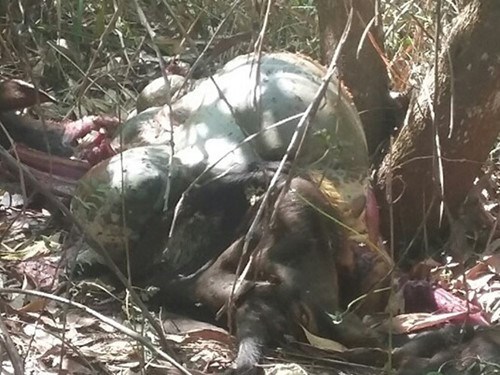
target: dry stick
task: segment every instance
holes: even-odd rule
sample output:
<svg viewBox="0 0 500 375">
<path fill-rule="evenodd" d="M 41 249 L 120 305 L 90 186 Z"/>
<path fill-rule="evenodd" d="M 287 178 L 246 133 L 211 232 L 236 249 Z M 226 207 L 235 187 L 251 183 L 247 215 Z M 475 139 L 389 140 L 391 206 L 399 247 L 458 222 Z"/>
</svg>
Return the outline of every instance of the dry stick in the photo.
<svg viewBox="0 0 500 375">
<path fill-rule="evenodd" d="M 370 30 L 372 26 L 376 20 L 376 14 L 368 23 L 365 28 L 360 38 L 356 52 L 356 59 L 358 59 L 359 61 L 361 51 L 363 47 L 365 40 L 369 33 L 371 34 Z M 361 23 L 363 20 L 361 16 L 357 10 L 357 15 Z"/>
<path fill-rule="evenodd" d="M 178 367 L 172 360 L 171 356 L 160 350 L 149 340 L 135 331 L 98 312 L 83 304 L 58 296 L 43 292 L 32 290 L 24 290 L 16 288 L 0 288 L 0 293 L 4 294 L 13 293 L 29 295 L 47 299 L 81 309 L 88 314 L 137 341 L 165 360 L 177 367 L 183 374 L 191 375 L 188 371 L 181 366 Z"/>
<path fill-rule="evenodd" d="M 394 206 L 392 185 L 393 181 L 393 169 L 389 167 L 388 177 L 386 185 L 387 196 L 386 198 L 389 204 L 389 214 L 390 236 L 390 255 L 393 260 L 394 258 L 394 240 L 395 236 L 394 229 Z M 393 161 L 393 157 L 394 137 L 392 136 L 390 137 L 389 154 L 389 161 L 390 159 L 389 165 L 393 166 L 392 165 Z"/>
<path fill-rule="evenodd" d="M 389 214 L 390 236 L 390 255 L 391 259 L 394 259 L 394 240 L 395 236 L 394 229 L 394 207 L 392 186 L 393 178 L 393 169 L 389 168 L 387 188 L 387 196 L 389 204 Z M 388 337 L 388 361 L 387 366 L 390 370 L 392 367 L 393 329 L 392 324 L 389 324 Z M 392 165 L 393 161 L 393 148 L 394 138 L 392 135 L 390 138 L 389 153 L 389 165 L 393 166 Z M 394 274 L 395 273 L 391 272 L 391 294 L 393 294 L 392 286 L 394 283 Z M 393 313 L 392 309 L 389 309 L 389 317 L 392 323 Z M 392 300 L 393 295 L 389 296 Z"/>
<path fill-rule="evenodd" d="M 457 163 L 461 163 L 478 164 L 481 166 L 485 164 L 484 163 L 472 160 L 469 160 L 465 158 L 454 158 L 444 157 L 443 155 L 442 159 L 445 161 Z M 432 158 L 432 155 L 428 156 L 416 156 L 398 164 L 398 167 L 401 168 L 401 167 L 413 162 L 414 161 L 430 159 Z"/>
<path fill-rule="evenodd" d="M 13 367 L 15 375 L 24 375 L 24 362 L 19 354 L 4 322 L 2 317 L 0 317 L 0 330 L 3 336 L 4 346 L 6 350 Z"/>
<path fill-rule="evenodd" d="M 37 188 L 41 194 L 43 194 L 53 206 L 60 210 L 62 213 L 85 237 L 94 250 L 105 260 L 106 264 L 119 280 L 128 290 L 132 298 L 158 335 L 163 348 L 168 352 L 173 353 L 167 341 L 160 326 L 151 315 L 148 310 L 135 291 L 127 278 L 123 274 L 113 261 L 108 253 L 99 242 L 94 239 L 86 230 L 82 224 L 72 215 L 68 208 L 55 197 L 45 186 L 41 185 L 26 167 L 19 165 L 13 157 L 6 151 L 4 147 L 0 146 L 0 158 L 7 166 L 15 169 L 24 174 L 25 180 Z M 182 372 L 189 374 L 170 354 L 168 361 Z"/>
<path fill-rule="evenodd" d="M 434 109 L 437 105 L 438 69 L 438 54 L 440 45 L 441 27 L 441 0 L 438 0 L 436 6 L 436 25 L 435 48 L 435 59 L 434 63 L 435 69 L 434 83 L 435 87 L 434 98 Z M 455 93 L 454 70 L 452 57 L 449 48 L 446 52 L 446 56 L 449 64 L 450 80 L 450 119 L 448 139 L 451 139 L 454 128 L 454 112 L 455 102 L 454 104 Z M 464 285 L 467 307 L 467 313 L 470 314 L 470 304 L 469 289 L 467 281 L 467 275 L 464 267 L 462 270 L 462 276 L 464 281 Z M 441 207 L 444 207 L 444 176 L 441 176 L 442 179 L 441 184 Z M 434 120 L 433 122 L 436 140 L 439 137 L 436 123 Z M 451 214 L 447 209 L 448 219 L 451 223 L 453 219 Z M 498 221 L 498 216 L 494 226 L 496 227 Z M 442 168 L 442 157 L 440 161 Z M 441 224 L 441 219 L 442 213 L 439 220 Z"/>
<path fill-rule="evenodd" d="M 262 48 L 270 14 L 272 1 L 268 0 L 266 10 L 264 16 L 264 21 L 256 41 L 254 45 L 254 55 L 252 64 L 256 63 L 255 83 L 252 90 L 253 94 L 252 101 L 254 107 L 258 115 L 259 122 L 263 121 L 262 120 L 261 101 L 261 96 L 258 97 L 261 91 L 260 78 L 260 62 L 262 54 Z"/>
<path fill-rule="evenodd" d="M 287 362 L 292 362 L 306 365 L 308 366 L 303 368 L 319 369 L 318 370 L 324 369 L 328 372 L 319 372 L 315 371 L 312 373 L 332 373 L 329 371 L 332 367 L 336 369 L 335 374 L 381 374 L 381 368 L 358 363 L 351 362 L 344 359 L 339 359 L 343 356 L 335 357 L 330 354 L 319 358 L 317 354 L 309 354 L 305 351 L 294 350 L 292 351 L 284 347 L 279 349 L 280 358 L 287 358 Z M 282 372 L 286 374 L 290 373 L 294 374 L 297 372 L 289 371 Z M 273 366 L 271 365 L 262 365 L 259 367 L 269 366 Z M 338 369 L 339 364 L 343 370 Z M 303 369 L 300 373 L 304 373 Z M 388 373 L 383 372 L 384 375 Z M 353 370 L 347 370 L 348 368 Z"/>
<path fill-rule="evenodd" d="M 438 122 L 438 113 L 436 113 L 438 106 L 439 84 L 439 73 L 438 69 L 439 65 L 439 55 L 441 31 L 441 0 L 437 0 L 436 5 L 436 19 L 435 42 L 434 74 L 434 94 L 432 100 L 429 104 L 431 106 L 430 111 L 432 121 L 433 137 L 433 159 L 434 181 L 440 194 L 439 217 L 439 225 L 441 225 L 444 212 L 444 175 L 441 144 L 440 141 L 437 120 Z"/>
<path fill-rule="evenodd" d="M 273 2 L 272 0 L 268 0 L 266 10 L 264 16 L 264 21 L 254 46 L 254 54 L 255 52 L 260 60 L 260 58 L 262 53 L 262 49 L 265 35 L 267 28 L 268 23 L 271 9 L 271 6 Z"/>
<path fill-rule="evenodd" d="M 188 37 L 190 37 L 191 34 L 198 23 L 204 11 L 203 10 L 199 12 L 198 12 L 197 16 L 192 20 L 186 32 Z M 183 40 L 181 40 L 180 46 L 183 46 Z M 181 54 L 180 52 L 177 56 L 180 58 Z M 198 49 L 196 49 L 196 53 L 198 54 Z"/>
<path fill-rule="evenodd" d="M 248 253 L 250 241 L 256 233 L 258 224 L 262 217 L 270 196 L 277 184 L 280 175 L 286 162 L 289 158 L 302 130 L 306 133 L 310 125 L 310 121 L 318 109 L 321 100 L 325 92 L 332 77 L 343 46 L 345 44 L 352 22 L 352 18 L 353 12 L 351 7 L 347 23 L 328 68 L 327 72 L 323 78 L 322 83 L 317 91 L 315 96 L 298 123 L 285 153 L 278 167 L 260 204 L 256 214 L 246 234 L 241 257 L 235 274 L 239 275 L 236 281 L 233 285 L 230 298 L 228 302 L 229 306 L 232 306 L 233 298 L 241 286 L 250 269 L 251 264 L 254 262 L 256 254 L 251 254 L 249 259 L 243 270 L 241 270 L 244 256 Z M 304 138 L 303 137 L 297 149 L 295 156 L 299 155 Z M 291 180 L 291 172 L 288 179 Z"/>
<path fill-rule="evenodd" d="M 450 121 L 448 139 L 451 139 L 453 133 L 455 121 L 454 111 L 455 105 L 455 77 L 454 72 L 453 61 L 451 55 L 450 49 L 446 50 L 449 67 L 450 77 Z"/>
</svg>

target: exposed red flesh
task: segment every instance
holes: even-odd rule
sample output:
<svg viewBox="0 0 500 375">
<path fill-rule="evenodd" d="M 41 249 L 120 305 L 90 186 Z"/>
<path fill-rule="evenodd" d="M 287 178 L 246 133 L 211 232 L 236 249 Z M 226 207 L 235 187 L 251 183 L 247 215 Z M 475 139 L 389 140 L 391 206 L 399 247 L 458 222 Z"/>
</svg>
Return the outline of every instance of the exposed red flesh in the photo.
<svg viewBox="0 0 500 375">
<path fill-rule="evenodd" d="M 434 296 L 439 312 L 445 312 L 443 313 L 452 312 L 458 312 L 469 313 L 465 315 L 465 319 L 475 324 L 484 325 L 489 325 L 489 322 L 484 317 L 482 309 L 478 306 L 472 302 L 467 302 L 467 301 L 456 296 L 446 290 L 442 288 L 436 288 L 434 291 Z"/>
<path fill-rule="evenodd" d="M 85 136 L 93 130 L 105 129 L 108 134 L 113 134 L 120 124 L 119 118 L 115 117 L 103 115 L 96 115 L 94 116 L 85 116 L 80 119 L 73 121 L 64 123 L 64 133 L 62 141 L 65 144 L 70 144 L 76 140 Z"/>
<path fill-rule="evenodd" d="M 76 156 L 80 159 L 88 161 L 92 166 L 100 162 L 109 158 L 117 153 L 111 145 L 111 142 L 105 131 L 98 131 L 100 132 L 95 132 L 91 138 L 90 142 L 86 142 L 86 143 L 79 146 L 80 150 L 76 152 Z"/>
</svg>

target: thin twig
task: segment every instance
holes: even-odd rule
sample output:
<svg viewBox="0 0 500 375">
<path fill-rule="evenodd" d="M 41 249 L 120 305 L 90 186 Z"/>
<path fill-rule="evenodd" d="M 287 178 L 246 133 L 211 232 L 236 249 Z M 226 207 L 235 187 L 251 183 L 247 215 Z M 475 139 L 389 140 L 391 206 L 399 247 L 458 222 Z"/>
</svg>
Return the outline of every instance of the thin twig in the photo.
<svg viewBox="0 0 500 375">
<path fill-rule="evenodd" d="M 366 38 L 371 32 L 370 30 L 372 26 L 376 20 L 376 16 L 374 16 L 368 23 L 365 27 L 365 28 L 360 38 L 356 52 L 356 59 L 358 59 L 359 60 L 362 48 L 363 48 L 364 42 Z M 356 12 L 361 23 L 363 21 L 359 12 Z"/>
<path fill-rule="evenodd" d="M 139 334 L 135 331 L 98 312 L 83 304 L 58 296 L 43 292 L 32 290 L 25 290 L 17 288 L 0 288 L 0 293 L 4 294 L 9 293 L 24 294 L 48 299 L 60 303 L 75 307 L 83 311 L 106 324 L 126 335 L 137 341 L 159 356 L 175 366 L 184 374 L 190 375 L 190 372 L 188 371 L 179 364 L 177 367 L 175 360 L 168 354 L 158 349 L 152 342 L 142 335 Z"/>
<path fill-rule="evenodd" d="M 453 133 L 455 122 L 455 114 L 454 116 L 455 108 L 455 79 L 453 63 L 451 53 L 449 48 L 446 52 L 448 61 L 450 77 L 450 119 L 449 128 L 448 139 L 451 139 Z"/>
<path fill-rule="evenodd" d="M 253 93 L 252 98 L 252 102 L 255 110 L 258 115 L 259 124 L 262 120 L 261 99 L 260 93 L 261 93 L 260 77 L 261 79 L 260 68 L 260 63 L 262 55 L 262 50 L 264 39 L 268 24 L 271 8 L 272 0 L 268 0 L 264 16 L 264 20 L 260 31 L 256 41 L 254 45 L 254 58 L 253 62 L 256 66 L 255 82 L 252 91 Z"/>
<path fill-rule="evenodd" d="M 393 164 L 394 142 L 394 138 L 392 135 L 390 138 L 389 153 L 389 165 L 391 166 L 389 169 L 386 189 L 389 207 L 389 217 L 390 239 L 389 246 L 390 256 L 394 261 L 394 242 L 395 238 L 394 227 L 394 207 L 392 186 L 393 182 L 393 170 L 392 166 Z M 389 324 L 388 341 L 388 359 L 387 368 L 392 368 L 393 329 L 392 324 Z M 394 285 L 394 273 L 391 273 L 391 293 L 393 293 L 392 285 Z M 389 309 L 389 321 L 392 321 L 393 315 L 392 309 Z M 392 300 L 392 294 L 389 299 Z"/>
<path fill-rule="evenodd" d="M 14 343 L 4 322 L 2 317 L 0 315 L 0 330 L 2 334 L 5 348 L 13 367 L 15 375 L 24 375 L 24 362 L 17 350 Z"/>
<path fill-rule="evenodd" d="M 436 26 L 434 43 L 435 41 L 434 72 L 434 93 L 432 100 L 429 104 L 432 105 L 430 111 L 432 119 L 433 139 L 433 154 L 434 158 L 433 160 L 434 180 L 439 192 L 440 197 L 439 214 L 439 226 L 441 224 L 444 213 L 444 172 L 443 167 L 442 152 L 437 121 L 439 116 L 438 109 L 438 97 L 440 93 L 439 88 L 439 58 L 441 29 L 441 0 L 436 0 Z"/>
</svg>

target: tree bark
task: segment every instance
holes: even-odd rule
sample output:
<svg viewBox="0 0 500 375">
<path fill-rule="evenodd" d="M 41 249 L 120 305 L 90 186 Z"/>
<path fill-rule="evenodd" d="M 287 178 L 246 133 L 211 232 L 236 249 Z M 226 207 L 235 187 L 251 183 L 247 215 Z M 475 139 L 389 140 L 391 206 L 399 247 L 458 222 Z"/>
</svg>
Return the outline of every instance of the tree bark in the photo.
<svg viewBox="0 0 500 375">
<path fill-rule="evenodd" d="M 395 125 L 394 107 L 389 97 L 388 80 L 386 65 L 382 57 L 384 52 L 382 27 L 375 13 L 375 0 L 352 0 L 353 20 L 350 33 L 342 50 L 338 67 L 340 79 L 348 89 L 358 110 L 365 129 L 370 155 L 373 155 L 381 143 L 387 139 Z M 316 0 L 319 27 L 321 59 L 324 64 L 329 62 L 344 30 L 350 9 L 350 2 L 343 0 Z M 367 25 L 371 25 L 367 33 Z"/>
<path fill-rule="evenodd" d="M 424 81 L 421 91 L 410 106 L 410 112 L 400 133 L 395 141 L 391 152 L 386 155 L 378 172 L 378 200 L 381 205 L 383 232 L 388 236 L 390 232 L 389 212 L 391 199 L 393 203 L 395 244 L 410 241 L 414 236 L 423 232 L 416 230 L 421 226 L 429 238 L 446 233 L 445 225 L 440 226 L 441 185 L 444 190 L 443 202 L 452 217 L 456 216 L 464 200 L 496 140 L 500 127 L 500 0 L 474 0 L 468 5 L 457 19 L 439 56 L 437 77 L 438 89 L 436 94 L 434 88 L 435 72 L 431 71 Z M 438 131 L 444 176 L 444 185 L 439 184 L 434 129 Z M 437 95 L 434 110 L 432 102 L 434 95 Z M 388 197 L 391 186 L 393 198 Z M 436 129 L 432 125 L 434 117 Z"/>
</svg>

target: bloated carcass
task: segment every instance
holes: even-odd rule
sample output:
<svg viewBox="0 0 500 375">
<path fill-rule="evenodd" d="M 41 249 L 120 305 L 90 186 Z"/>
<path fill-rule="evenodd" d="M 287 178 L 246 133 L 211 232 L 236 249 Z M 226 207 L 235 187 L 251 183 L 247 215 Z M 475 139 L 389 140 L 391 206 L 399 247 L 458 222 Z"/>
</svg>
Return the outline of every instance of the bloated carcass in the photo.
<svg viewBox="0 0 500 375">
<path fill-rule="evenodd" d="M 123 152 L 97 165 L 82 178 L 72 203 L 72 212 L 117 263 L 123 266 L 127 258 L 137 278 L 151 271 L 153 261 L 161 271 L 154 277 L 168 306 L 175 309 L 179 303 L 201 305 L 214 315 L 222 309 L 235 312 L 235 328 L 239 340 L 238 371 L 250 370 L 260 357 L 261 347 L 274 342 L 287 333 L 302 337 L 301 325 L 316 334 L 334 338 L 349 346 L 367 345 L 369 336 L 355 317 L 344 317 L 340 325 L 331 317 L 343 310 L 351 299 L 367 292 L 389 274 L 390 262 L 384 252 L 377 248 L 376 217 L 368 187 L 368 154 L 363 129 L 354 107 L 336 82 L 330 83 L 309 126 L 298 129 L 297 142 L 288 149 L 301 117 L 312 102 L 321 85 L 325 70 L 307 58 L 289 53 L 270 53 L 258 58 L 252 54 L 235 58 L 213 76 L 196 82 L 189 92 L 170 105 L 147 109 L 123 125 L 119 146 Z M 250 236 L 246 236 L 280 160 L 288 151 L 289 159 Z M 367 307 L 383 308 L 382 294 L 367 297 Z M 240 287 L 234 289 L 233 284 L 244 269 Z"/>
</svg>

